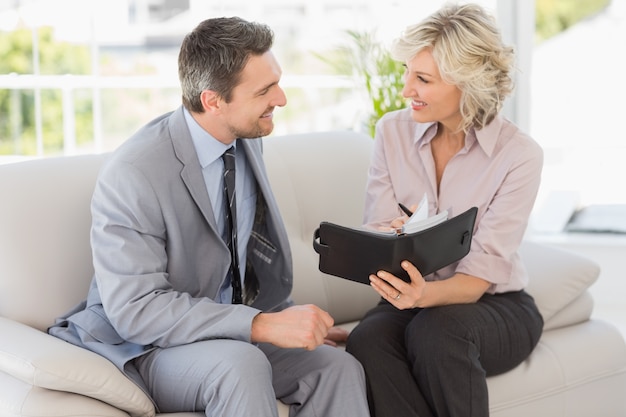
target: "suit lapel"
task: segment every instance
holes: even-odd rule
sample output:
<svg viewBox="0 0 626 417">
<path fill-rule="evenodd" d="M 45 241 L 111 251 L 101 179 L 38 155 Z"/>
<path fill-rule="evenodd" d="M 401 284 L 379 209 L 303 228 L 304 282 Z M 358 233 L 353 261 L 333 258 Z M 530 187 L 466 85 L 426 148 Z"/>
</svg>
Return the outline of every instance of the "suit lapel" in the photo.
<svg viewBox="0 0 626 417">
<path fill-rule="evenodd" d="M 169 127 L 170 131 L 170 135 L 176 156 L 182 164 L 182 168 L 180 174 L 182 180 L 206 221 L 219 237 L 219 234 L 215 218 L 206 188 L 202 171 L 194 145 L 185 120 L 182 106 L 171 115 Z"/>
</svg>

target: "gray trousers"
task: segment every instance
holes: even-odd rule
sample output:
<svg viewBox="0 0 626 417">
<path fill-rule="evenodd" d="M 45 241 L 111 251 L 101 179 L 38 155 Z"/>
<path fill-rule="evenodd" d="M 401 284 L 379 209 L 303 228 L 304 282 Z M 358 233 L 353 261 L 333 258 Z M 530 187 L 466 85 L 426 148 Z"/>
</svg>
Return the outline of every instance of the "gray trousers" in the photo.
<svg viewBox="0 0 626 417">
<path fill-rule="evenodd" d="M 362 362 L 367 376 L 368 394 L 372 417 L 486 417 L 490 414 L 486 377 L 509 371 L 528 357 L 538 342 L 543 329 L 543 320 L 531 296 L 523 291 L 494 295 L 485 294 L 477 303 L 453 305 L 425 309 L 399 310 L 384 300 L 370 311 L 349 336 L 347 350 Z"/>
<path fill-rule="evenodd" d="M 135 364 L 160 412 L 205 411 L 206 417 L 278 417 L 276 397 L 290 405 L 290 417 L 369 417 L 366 393 L 364 372 L 360 364 L 344 350 L 324 345 L 312 351 L 300 349 L 283 349 L 267 344 L 255 345 L 241 341 L 217 339 L 164 349 L 157 349 L 135 360 Z"/>
</svg>

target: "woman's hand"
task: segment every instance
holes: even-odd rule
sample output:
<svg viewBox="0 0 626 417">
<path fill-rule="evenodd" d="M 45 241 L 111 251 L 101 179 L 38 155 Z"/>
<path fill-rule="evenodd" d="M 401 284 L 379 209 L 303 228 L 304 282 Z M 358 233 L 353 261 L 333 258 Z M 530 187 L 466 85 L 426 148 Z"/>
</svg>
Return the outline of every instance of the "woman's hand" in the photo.
<svg viewBox="0 0 626 417">
<path fill-rule="evenodd" d="M 412 282 L 408 283 L 401 279 L 386 271 L 380 271 L 375 275 L 370 275 L 370 282 L 372 287 L 386 300 L 399 309 L 406 309 L 420 307 L 420 301 L 423 297 L 426 286 L 426 282 L 416 267 L 408 261 L 402 261 L 401 266 L 409 275 Z"/>
<path fill-rule="evenodd" d="M 329 345 L 335 347 L 339 344 L 343 344 L 347 342 L 348 336 L 348 331 L 339 327 L 333 326 L 329 330 L 327 335 L 324 341 L 324 344 Z"/>
<path fill-rule="evenodd" d="M 409 218 L 408 214 L 405 213 L 391 221 L 390 225 L 393 229 L 397 230 L 401 229 L 406 222 Z M 419 205 L 415 204 L 408 209 L 413 213 L 417 210 L 418 206 Z"/>
<path fill-rule="evenodd" d="M 411 279 L 410 284 L 385 271 L 380 271 L 375 275 L 370 275 L 370 282 L 372 287 L 386 300 L 399 309 L 421 308 L 452 304 L 474 303 L 487 292 L 492 284 L 481 278 L 461 273 L 456 273 L 451 277 L 443 280 L 426 282 L 416 267 L 406 260 L 401 263 L 401 267 L 406 271 Z"/>
</svg>

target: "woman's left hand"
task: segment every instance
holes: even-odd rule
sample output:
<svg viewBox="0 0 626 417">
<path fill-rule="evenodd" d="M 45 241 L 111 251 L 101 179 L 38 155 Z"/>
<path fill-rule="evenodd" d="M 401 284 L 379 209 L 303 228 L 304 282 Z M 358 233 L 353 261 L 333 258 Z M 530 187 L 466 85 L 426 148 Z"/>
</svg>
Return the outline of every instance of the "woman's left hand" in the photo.
<svg viewBox="0 0 626 417">
<path fill-rule="evenodd" d="M 408 283 L 392 274 L 386 271 L 380 271 L 375 275 L 370 275 L 370 284 L 383 298 L 399 309 L 406 309 L 419 307 L 419 302 L 423 297 L 426 285 L 426 282 L 420 272 L 413 264 L 408 261 L 402 261 L 401 266 L 409 275 L 412 282 Z"/>
</svg>

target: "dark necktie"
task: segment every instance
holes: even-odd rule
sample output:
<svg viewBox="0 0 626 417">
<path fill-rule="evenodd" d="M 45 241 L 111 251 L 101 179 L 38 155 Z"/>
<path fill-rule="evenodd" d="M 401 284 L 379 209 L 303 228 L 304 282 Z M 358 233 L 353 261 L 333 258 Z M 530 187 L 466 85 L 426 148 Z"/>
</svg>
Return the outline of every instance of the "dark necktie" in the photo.
<svg viewBox="0 0 626 417">
<path fill-rule="evenodd" d="M 231 253 L 231 261 L 230 270 L 232 289 L 233 289 L 232 300 L 233 304 L 242 304 L 242 288 L 240 274 L 238 253 L 237 236 L 236 197 L 235 199 L 235 150 L 233 146 L 226 150 L 222 156 L 224 164 L 224 193 L 225 201 L 227 234 L 226 235 L 226 242 Z"/>
</svg>

